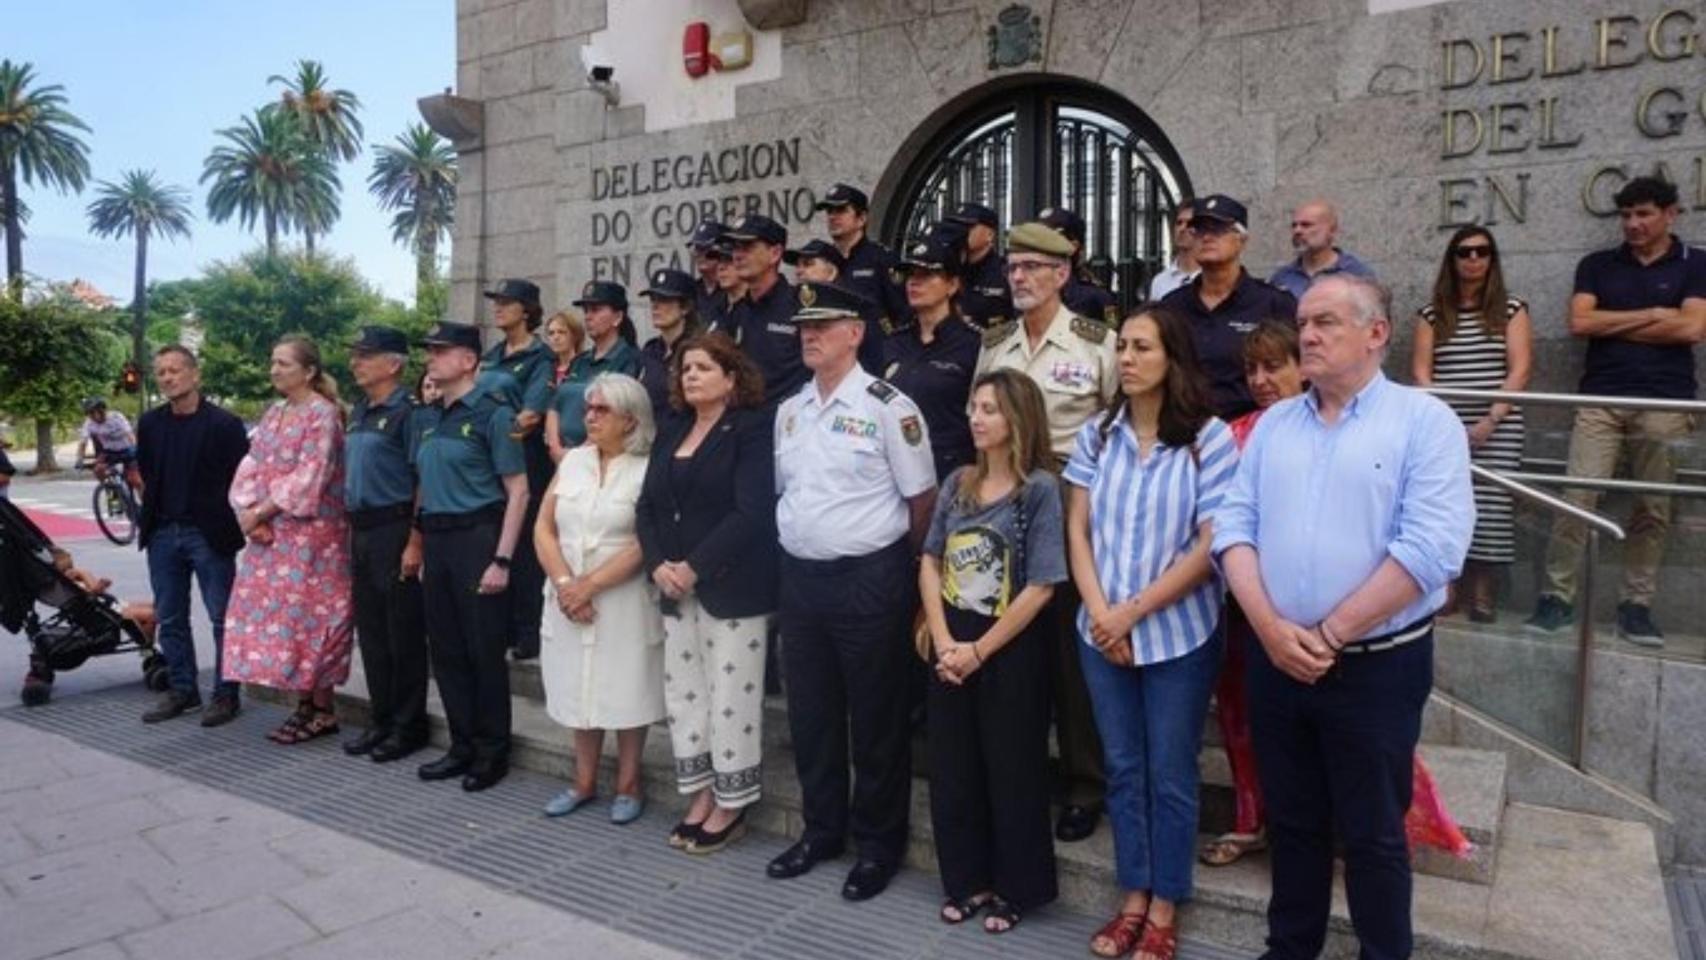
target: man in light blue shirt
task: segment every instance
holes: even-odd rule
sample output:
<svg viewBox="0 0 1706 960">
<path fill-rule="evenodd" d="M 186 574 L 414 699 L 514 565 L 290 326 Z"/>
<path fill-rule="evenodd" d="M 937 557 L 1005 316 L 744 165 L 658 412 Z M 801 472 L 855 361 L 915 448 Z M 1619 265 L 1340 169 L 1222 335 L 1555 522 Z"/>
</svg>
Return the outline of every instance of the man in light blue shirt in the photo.
<svg viewBox="0 0 1706 960">
<path fill-rule="evenodd" d="M 1291 223 L 1291 243 L 1298 256 L 1293 261 L 1278 268 L 1270 278 L 1270 283 L 1285 290 L 1299 301 L 1312 284 L 1328 276 L 1347 274 L 1371 280 L 1376 279 L 1373 269 L 1352 254 L 1337 247 L 1339 221 L 1336 209 L 1326 200 L 1312 200 L 1297 207 L 1293 212 Z"/>
<path fill-rule="evenodd" d="M 1335 274 L 1310 286 L 1298 310 L 1303 375 L 1313 384 L 1310 392 L 1272 407 L 1259 422 L 1244 452 L 1232 490 L 1214 513 L 1213 550 L 1266 655 L 1250 658 L 1249 701 L 1260 778 L 1269 813 L 1273 895 L 1266 960 L 1314 959 L 1323 947 L 1330 904 L 1334 832 L 1344 841 L 1347 898 L 1364 959 L 1408 958 L 1411 950 L 1411 878 L 1403 820 L 1411 800 L 1413 757 L 1432 677 L 1432 618 L 1464 561 L 1474 521 L 1467 440 L 1461 422 L 1443 403 L 1419 391 L 1388 382 L 1379 368 L 1393 331 L 1384 291 L 1369 280 Z"/>
</svg>

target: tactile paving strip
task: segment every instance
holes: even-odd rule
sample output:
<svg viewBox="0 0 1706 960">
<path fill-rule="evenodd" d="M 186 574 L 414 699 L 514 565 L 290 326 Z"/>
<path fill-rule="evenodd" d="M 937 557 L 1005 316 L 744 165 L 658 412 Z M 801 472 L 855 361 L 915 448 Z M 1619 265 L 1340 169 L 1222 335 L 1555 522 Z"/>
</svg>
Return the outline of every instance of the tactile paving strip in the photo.
<svg viewBox="0 0 1706 960">
<path fill-rule="evenodd" d="M 320 825 L 695 956 L 760 960 L 839 960 L 1078 957 L 1101 919 L 1051 906 L 1028 916 L 1017 930 L 1000 937 L 986 936 L 976 924 L 950 928 L 935 919 L 941 893 L 935 876 L 904 870 L 881 897 L 850 905 L 838 893 L 849 859 L 823 865 L 805 877 L 783 883 L 764 877 L 765 863 L 788 845 L 783 838 L 757 832 L 720 854 L 699 858 L 672 850 L 663 842 L 673 818 L 657 811 L 626 827 L 612 825 L 599 805 L 558 821 L 544 818 L 538 810 L 564 784 L 546 776 L 517 769 L 498 787 L 477 795 L 465 794 L 453 784 L 422 784 L 414 774 L 415 759 L 382 766 L 343 756 L 335 738 L 281 748 L 263 737 L 284 718 L 283 708 L 250 702 L 234 723 L 208 731 L 192 717 L 151 726 L 138 722 L 153 697 L 136 687 L 119 687 L 56 700 L 43 708 L 0 708 L 0 717 L 66 737 L 80 744 L 281 810 Z M 1243 955 L 1199 940 L 1181 943 L 1181 960 L 1227 960 Z"/>
</svg>

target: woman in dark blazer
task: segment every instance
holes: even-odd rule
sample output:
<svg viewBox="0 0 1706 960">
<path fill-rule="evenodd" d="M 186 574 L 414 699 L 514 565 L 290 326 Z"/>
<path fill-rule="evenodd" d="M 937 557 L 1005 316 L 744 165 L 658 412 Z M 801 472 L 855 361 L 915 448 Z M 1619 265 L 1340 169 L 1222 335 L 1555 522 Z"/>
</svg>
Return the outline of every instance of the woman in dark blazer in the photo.
<svg viewBox="0 0 1706 960">
<path fill-rule="evenodd" d="M 683 343 L 671 381 L 671 404 L 683 413 L 660 424 L 636 510 L 644 567 L 660 591 L 665 618 L 665 697 L 680 792 L 693 797 L 689 809 L 670 837 L 671 845 L 695 854 L 714 852 L 745 833 L 744 810 L 760 798 L 763 677 L 768 622 L 776 606 L 777 560 L 772 423 L 762 406 L 763 386 L 759 372 L 726 334 L 710 333 Z"/>
</svg>

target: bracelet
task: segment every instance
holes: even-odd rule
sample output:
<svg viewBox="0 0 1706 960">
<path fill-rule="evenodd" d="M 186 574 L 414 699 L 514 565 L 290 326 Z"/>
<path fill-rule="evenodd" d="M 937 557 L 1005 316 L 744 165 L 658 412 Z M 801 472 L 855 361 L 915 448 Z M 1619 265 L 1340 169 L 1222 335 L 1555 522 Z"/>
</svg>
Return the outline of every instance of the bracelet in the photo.
<svg viewBox="0 0 1706 960">
<path fill-rule="evenodd" d="M 971 651 L 978 664 L 981 665 L 984 663 L 984 659 L 981 655 L 977 643 L 973 642 L 970 646 Z"/>
<path fill-rule="evenodd" d="M 1342 651 L 1344 644 L 1335 644 L 1332 637 L 1329 633 L 1325 626 L 1325 620 L 1316 626 L 1316 631 L 1332 652 L 1336 654 Z"/>
<path fill-rule="evenodd" d="M 572 583 L 575 578 L 571 575 L 566 574 L 555 578 L 554 577 L 553 582 L 556 586 L 561 587 L 566 586 Z"/>
</svg>

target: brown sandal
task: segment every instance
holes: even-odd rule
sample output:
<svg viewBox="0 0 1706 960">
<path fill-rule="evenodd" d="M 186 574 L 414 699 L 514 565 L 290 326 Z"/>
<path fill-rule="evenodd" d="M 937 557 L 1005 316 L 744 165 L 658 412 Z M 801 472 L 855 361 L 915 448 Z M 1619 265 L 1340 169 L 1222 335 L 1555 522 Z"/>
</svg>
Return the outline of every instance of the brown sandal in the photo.
<svg viewBox="0 0 1706 960">
<path fill-rule="evenodd" d="M 1133 956 L 1134 960 L 1146 954 L 1157 960 L 1174 960 L 1177 949 L 1177 926 L 1163 926 L 1150 924 L 1147 928 Z"/>
<path fill-rule="evenodd" d="M 1265 850 L 1268 846 L 1264 830 L 1253 833 L 1230 832 L 1220 836 L 1204 845 L 1199 854 L 1199 861 L 1208 866 L 1218 867 L 1231 865 L 1247 855 Z"/>
<path fill-rule="evenodd" d="M 1142 914 L 1119 913 L 1092 936 L 1090 943 L 1090 952 L 1098 957 L 1111 958 L 1124 957 L 1141 941 L 1147 924 L 1147 909 Z M 1113 946 L 1107 949 L 1098 949 L 1098 941 L 1106 941 Z"/>
<path fill-rule="evenodd" d="M 304 702 L 298 705 L 297 709 L 277 728 L 267 734 L 267 739 L 280 744 L 290 744 L 298 742 L 303 725 L 309 721 L 314 715 L 314 709 L 311 703 Z"/>
<path fill-rule="evenodd" d="M 291 745 L 303 743 L 325 736 L 333 735 L 339 732 L 339 724 L 334 713 L 328 710 L 314 710 L 308 719 L 297 726 L 293 732 L 293 739 L 278 740 L 281 744 Z"/>
</svg>

